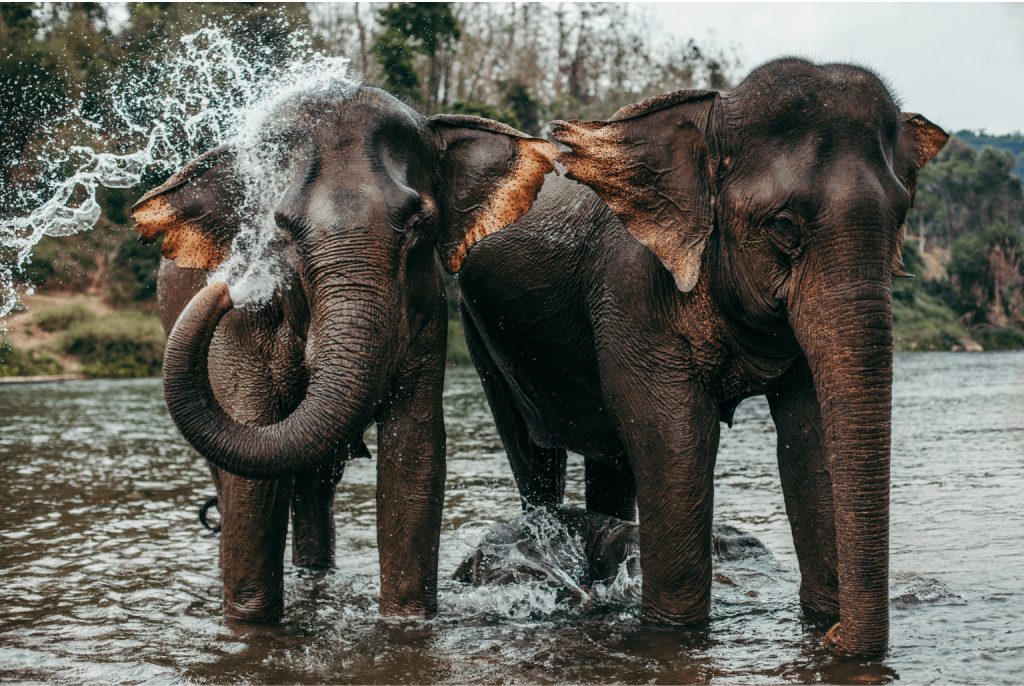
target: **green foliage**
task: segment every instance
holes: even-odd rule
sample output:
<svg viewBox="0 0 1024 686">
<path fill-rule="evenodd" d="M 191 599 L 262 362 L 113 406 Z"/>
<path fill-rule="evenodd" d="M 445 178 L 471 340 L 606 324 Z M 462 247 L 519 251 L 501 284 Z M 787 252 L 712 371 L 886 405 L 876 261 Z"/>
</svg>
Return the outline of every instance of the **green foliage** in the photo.
<svg viewBox="0 0 1024 686">
<path fill-rule="evenodd" d="M 534 136 L 539 136 L 541 126 L 539 105 L 531 94 L 527 85 L 520 81 L 506 82 L 502 89 L 505 102 L 515 119 L 517 128 L 524 132 Z"/>
<path fill-rule="evenodd" d="M 133 312 L 113 316 L 77 324 L 63 334 L 60 341 L 60 348 L 64 353 L 78 357 L 83 363 L 82 371 L 86 376 L 101 378 L 134 378 L 158 375 L 161 367 L 164 345 L 164 335 L 159 320 L 155 317 Z"/>
<path fill-rule="evenodd" d="M 960 340 L 968 336 L 968 332 L 959 321 L 955 312 L 942 298 L 927 291 L 919 279 L 899 279 L 894 281 L 893 292 L 893 331 L 894 347 L 898 350 L 948 350 Z"/>
<path fill-rule="evenodd" d="M 962 237 L 952 246 L 949 270 L 961 310 L 971 324 L 987 324 L 998 327 L 1024 323 L 1024 236 L 1020 228 L 1013 228 L 1001 223 L 997 223 L 980 232 Z"/>
<path fill-rule="evenodd" d="M 395 94 L 418 103 L 425 103 L 430 110 L 436 106 L 439 81 L 439 53 L 461 38 L 459 26 L 453 15 L 450 3 L 434 2 L 430 3 L 390 3 L 377 10 L 377 19 L 383 29 L 373 45 L 382 69 L 385 88 Z M 427 61 L 427 75 L 426 92 L 424 92 L 415 62 L 416 55 L 423 55 Z"/>
<path fill-rule="evenodd" d="M 120 244 L 108 270 L 107 281 L 108 294 L 111 304 L 118 306 L 132 305 L 140 302 L 153 301 L 156 296 L 158 269 L 161 257 L 160 243 L 144 244 L 134 235 L 128 237 Z"/>
<path fill-rule="evenodd" d="M 64 306 L 40 311 L 33 316 L 33 321 L 38 328 L 45 332 L 53 332 L 64 331 L 77 324 L 95 319 L 96 315 L 85 307 L 79 304 L 72 304 Z"/>
<path fill-rule="evenodd" d="M 416 102 L 422 101 L 419 78 L 413 65 L 413 54 L 407 45 L 406 39 L 397 30 L 391 29 L 381 34 L 374 45 L 374 49 L 384 73 L 384 88 L 397 96 Z"/>
<path fill-rule="evenodd" d="M 999 222 L 1011 226 L 1024 225 L 1024 189 L 1019 178 L 1012 173 L 1014 161 L 1009 153 L 987 148 L 978 154 L 973 148 L 954 137 L 950 139 L 943 151 L 921 170 L 914 208 L 908 216 L 907 224 L 911 232 L 943 246 L 949 246 L 959 238 Z"/>
<path fill-rule="evenodd" d="M 531 135 L 540 135 L 539 105 L 531 96 L 526 85 L 520 82 L 504 84 L 502 102 L 500 106 L 477 101 L 459 101 L 446 108 L 446 113 L 472 115 L 499 121 Z"/>
<path fill-rule="evenodd" d="M 980 131 L 961 130 L 956 133 L 956 137 L 969 145 L 978 151 L 988 147 L 999 149 L 1012 155 L 1014 159 L 1013 173 L 1019 178 L 1024 179 L 1024 134 L 1017 133 L 1002 135 L 993 135 Z"/>
<path fill-rule="evenodd" d="M 484 103 L 476 102 L 457 102 L 447 108 L 447 113 L 452 114 L 471 115 L 486 118 L 505 123 L 515 128 L 520 128 L 520 124 L 518 118 L 514 112 L 510 110 L 502 110 L 495 106 Z"/>
<path fill-rule="evenodd" d="M 462 324 L 460 319 L 457 317 L 448 321 L 448 331 L 446 361 L 449 366 L 462 366 L 472 364 L 464 334 Z"/>
<path fill-rule="evenodd" d="M 1 338 L 0 343 L 0 377 L 53 375 L 63 372 L 63 367 L 59 361 L 51 355 L 42 350 L 32 350 L 27 352 L 13 346 L 6 338 Z"/>
<path fill-rule="evenodd" d="M 968 332 L 949 303 L 949 292 L 937 284 L 929 284 L 918 276 L 914 278 L 897 278 L 893 280 L 893 327 L 894 345 L 897 350 L 947 350 L 967 336 Z M 913 244 L 907 242 L 904 246 L 903 257 L 905 271 L 919 276 L 924 270 L 924 262 L 919 252 Z"/>
<path fill-rule="evenodd" d="M 998 328 L 979 328 L 972 335 L 986 351 L 1007 350 L 1019 350 L 1024 349 L 1024 330 L 1013 326 Z"/>
<path fill-rule="evenodd" d="M 88 288 L 98 267 L 98 258 L 101 253 L 90 236 L 84 235 L 64 238 L 46 237 L 33 248 L 31 262 L 25 267 L 25 279 L 39 286 L 57 287 L 62 290 L 83 291 Z"/>
</svg>

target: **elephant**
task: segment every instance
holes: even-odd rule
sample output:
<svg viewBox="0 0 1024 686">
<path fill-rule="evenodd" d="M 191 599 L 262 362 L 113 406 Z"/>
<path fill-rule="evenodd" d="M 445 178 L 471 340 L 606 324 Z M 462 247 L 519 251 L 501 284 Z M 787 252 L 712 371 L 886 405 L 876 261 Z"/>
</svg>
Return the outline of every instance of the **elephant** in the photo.
<svg viewBox="0 0 1024 686">
<path fill-rule="evenodd" d="M 460 306 L 470 354 L 479 371 L 525 507 L 558 505 L 564 498 L 566 450 L 584 457 L 586 507 L 625 520 L 639 514 L 643 621 L 688 627 L 705 623 L 710 613 L 713 476 L 721 422 L 729 424 L 742 399 L 766 395 L 778 435 L 777 454 L 785 503 L 801 573 L 800 600 L 806 616 L 832 625 L 824 640 L 836 654 L 878 655 L 887 649 L 888 510 L 892 368 L 891 277 L 902 275 L 902 225 L 912 204 L 919 169 L 945 145 L 947 133 L 921 115 L 902 112 L 883 81 L 865 68 L 787 58 L 763 64 L 729 91 L 682 90 L 625 107 L 607 121 L 553 121 L 553 138 L 569 148 L 558 157 L 569 177 L 549 177 L 529 214 L 474 248 L 459 271 Z"/>
<path fill-rule="evenodd" d="M 333 495 L 349 458 L 369 455 L 361 437 L 372 422 L 378 426 L 377 536 L 380 562 L 380 613 L 423 618 L 436 613 L 438 551 L 446 467 L 442 395 L 447 329 L 445 292 L 439 262 L 453 271 L 471 246 L 528 212 L 558 147 L 496 122 L 471 116 L 440 115 L 427 119 L 385 91 L 364 85 L 345 90 L 304 93 L 270 114 L 267 135 L 284 141 L 284 190 L 273 209 L 274 245 L 284 266 L 276 291 L 262 303 L 235 308 L 231 288 L 209 276 L 229 255 L 242 226 L 259 218 L 244 215 L 246 185 L 238 164 L 239 146 L 224 146 L 205 153 L 141 198 L 132 211 L 136 228 L 145 240 L 163 239 L 158 288 L 159 310 L 168 338 L 162 371 L 169 415 L 189 444 L 211 465 L 221 517 L 220 553 L 226 617 L 242 622 L 275 622 L 283 615 L 283 559 L 290 507 L 295 565 L 328 568 L 334 561 Z"/>
<path fill-rule="evenodd" d="M 593 584 L 614 581 L 622 574 L 632 582 L 641 577 L 639 558 L 639 526 L 635 523 L 576 507 L 556 506 L 549 508 L 533 508 L 509 521 L 496 524 L 489 529 L 471 555 L 460 564 L 452 578 L 471 586 L 498 585 L 532 580 L 541 581 L 565 591 L 568 596 L 585 604 L 590 603 Z M 712 530 L 712 549 L 717 560 L 733 560 L 771 555 L 757 538 L 729 525 L 715 524 Z"/>
</svg>

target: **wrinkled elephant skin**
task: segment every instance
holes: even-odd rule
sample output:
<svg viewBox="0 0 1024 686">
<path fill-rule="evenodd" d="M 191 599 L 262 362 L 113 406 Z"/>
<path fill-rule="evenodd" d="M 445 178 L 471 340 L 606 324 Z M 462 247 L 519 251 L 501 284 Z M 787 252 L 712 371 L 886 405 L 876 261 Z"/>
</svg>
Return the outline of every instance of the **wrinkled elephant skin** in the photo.
<svg viewBox="0 0 1024 686">
<path fill-rule="evenodd" d="M 244 192 L 233 148 L 219 148 L 204 154 L 140 200 L 134 211 L 138 231 L 146 240 L 163 236 L 163 260 L 157 289 L 162 320 L 169 334 L 164 370 L 165 395 L 170 413 L 183 436 L 211 465 L 221 512 L 221 558 L 227 617 L 250 622 L 275 621 L 283 611 L 283 555 L 290 508 L 295 565 L 326 568 L 334 562 L 333 494 L 347 460 L 365 451 L 361 434 L 373 422 L 379 433 L 377 520 L 381 575 L 380 610 L 385 614 L 428 616 L 436 611 L 438 549 L 445 476 L 445 436 L 441 404 L 447 324 L 444 289 L 439 263 L 455 271 L 473 246 L 528 211 L 556 154 L 555 146 L 489 120 L 464 116 L 423 117 L 384 91 L 361 86 L 349 95 L 307 94 L 282 110 L 278 130 L 287 132 L 290 182 L 274 209 L 277 244 L 288 266 L 273 298 L 256 306 L 235 309 L 227 286 L 208 282 L 208 275 L 229 253 L 240 226 Z"/>
<path fill-rule="evenodd" d="M 563 502 L 566 449 L 585 456 L 587 509 L 630 520 L 639 511 L 643 619 L 654 624 L 691 625 L 706 622 L 710 608 L 713 475 L 721 421 L 730 422 L 737 403 L 750 396 L 767 395 L 778 434 L 778 458 L 785 500 L 802 576 L 800 598 L 806 612 L 840 622 L 829 638 L 837 652 L 871 655 L 886 651 L 888 632 L 888 505 L 892 362 L 891 276 L 901 271 L 902 224 L 913 199 L 919 169 L 942 148 L 948 135 L 921 115 L 901 113 L 881 79 L 858 67 L 784 59 L 757 68 L 731 92 L 680 91 L 624 108 L 607 122 L 554 122 L 552 135 L 570 149 L 559 157 L 572 178 L 591 188 L 575 188 L 564 178 L 550 178 L 530 213 L 469 253 L 459 277 L 467 339 L 505 445 L 525 506 L 551 506 Z"/>
</svg>

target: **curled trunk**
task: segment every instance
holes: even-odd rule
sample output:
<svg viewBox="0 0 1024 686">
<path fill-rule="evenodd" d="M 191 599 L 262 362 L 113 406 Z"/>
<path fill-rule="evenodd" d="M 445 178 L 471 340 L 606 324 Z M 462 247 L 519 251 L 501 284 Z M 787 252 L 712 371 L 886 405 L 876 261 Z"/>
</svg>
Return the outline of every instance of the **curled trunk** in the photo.
<svg viewBox="0 0 1024 686">
<path fill-rule="evenodd" d="M 233 306 L 227 285 L 219 283 L 207 286 L 195 296 L 181 314 L 168 338 L 163 370 L 165 396 L 170 415 L 187 441 L 215 466 L 248 478 L 271 479 L 311 470 L 342 455 L 352 443 L 357 441 L 371 418 L 377 374 L 374 363 L 382 357 L 367 344 L 354 351 L 319 351 L 318 358 L 323 364 L 313 364 L 306 396 L 293 413 L 278 423 L 266 426 L 243 425 L 228 415 L 216 400 L 209 379 L 207 358 L 213 334 L 222 318 Z M 344 307 L 314 317 L 321 347 L 330 345 L 325 330 L 346 331 L 354 337 L 367 327 L 346 327 L 350 312 L 371 310 L 347 299 Z"/>
</svg>

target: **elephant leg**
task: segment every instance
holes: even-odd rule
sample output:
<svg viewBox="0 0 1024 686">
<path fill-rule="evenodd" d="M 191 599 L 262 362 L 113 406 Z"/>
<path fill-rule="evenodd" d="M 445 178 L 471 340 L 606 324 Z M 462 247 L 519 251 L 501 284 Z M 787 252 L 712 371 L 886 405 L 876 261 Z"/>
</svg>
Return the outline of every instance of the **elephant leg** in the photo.
<svg viewBox="0 0 1024 686">
<path fill-rule="evenodd" d="M 641 566 L 643 570 L 642 619 L 647 623 L 684 626 L 704 623 L 710 614 L 712 566 L 713 473 L 719 438 L 718 406 L 700 385 L 686 379 L 673 378 L 662 368 L 652 365 L 638 368 L 615 369 L 605 374 L 606 397 L 614 400 L 613 409 L 636 480 L 639 521 Z"/>
<path fill-rule="evenodd" d="M 548 448 L 537 445 L 531 438 L 528 427 L 516 404 L 511 390 L 494 363 L 471 318 L 463 308 L 462 320 L 470 356 L 477 369 L 501 439 L 506 451 L 521 498 L 524 510 L 534 507 L 548 507 L 560 505 L 564 498 L 567 455 L 565 448 Z"/>
<path fill-rule="evenodd" d="M 378 439 L 377 536 L 381 575 L 379 606 L 382 614 L 429 617 L 437 612 L 437 593 L 438 554 L 446 472 L 445 452 L 446 442 L 442 406 L 444 368 L 441 356 L 399 373 L 394 392 L 378 414 Z"/>
<path fill-rule="evenodd" d="M 221 512 L 221 566 L 225 596 L 225 615 L 230 619 L 244 622 L 261 623 L 278 621 L 283 613 L 283 564 L 292 478 L 276 480 L 250 480 L 220 470 L 215 480 L 218 485 L 218 502 Z"/>
<path fill-rule="evenodd" d="M 294 480 L 291 498 L 293 564 L 297 566 L 324 570 L 333 566 L 335 549 L 334 501 L 335 489 L 344 471 L 344 462 L 339 461 L 335 464 L 323 467 L 309 474 L 297 475 Z"/>
<path fill-rule="evenodd" d="M 524 511 L 533 507 L 554 507 L 562 504 L 564 497 L 567 457 L 566 449 L 560 448 L 544 448 L 532 442 L 525 424 L 513 408 L 507 408 L 509 413 L 495 411 L 494 415 L 520 495 Z"/>
<path fill-rule="evenodd" d="M 629 521 L 634 521 L 636 517 L 636 483 L 625 459 L 622 459 L 622 468 L 586 457 L 585 462 L 585 496 L 587 510 Z"/>
<path fill-rule="evenodd" d="M 814 617 L 837 622 L 839 609 L 835 515 L 830 474 L 827 470 L 824 447 L 824 430 L 811 374 L 805 362 L 801 362 L 781 388 L 767 395 L 777 433 L 777 455 L 787 514 L 789 519 L 801 574 L 800 600 L 805 612 Z"/>
</svg>

